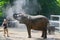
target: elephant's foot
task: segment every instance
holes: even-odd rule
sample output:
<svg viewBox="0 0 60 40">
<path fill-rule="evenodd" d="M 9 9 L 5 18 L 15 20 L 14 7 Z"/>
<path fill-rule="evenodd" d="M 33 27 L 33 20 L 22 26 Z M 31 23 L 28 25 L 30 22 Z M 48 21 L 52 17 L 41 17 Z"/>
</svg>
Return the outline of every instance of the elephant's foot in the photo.
<svg viewBox="0 0 60 40">
<path fill-rule="evenodd" d="M 46 37 L 42 37 L 45 39 L 47 39 L 47 36 L 44 36 Z"/>
<path fill-rule="evenodd" d="M 41 37 L 45 39 L 48 37 L 43 35 Z"/>
<path fill-rule="evenodd" d="M 27 37 L 30 38 L 31 38 L 31 36 Z"/>
<path fill-rule="evenodd" d="M 40 37 L 45 37 L 43 35 Z"/>
</svg>

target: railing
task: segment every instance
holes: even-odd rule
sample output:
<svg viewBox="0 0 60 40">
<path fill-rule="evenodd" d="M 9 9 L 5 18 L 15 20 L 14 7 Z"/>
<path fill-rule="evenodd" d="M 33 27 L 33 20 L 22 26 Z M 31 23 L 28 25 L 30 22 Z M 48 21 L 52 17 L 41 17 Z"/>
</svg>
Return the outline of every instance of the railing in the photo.
<svg viewBox="0 0 60 40">
<path fill-rule="evenodd" d="M 52 25 L 54 25 L 56 29 L 58 29 L 60 33 L 60 15 L 51 15 L 50 18 L 50 25 L 54 26 Z"/>
</svg>

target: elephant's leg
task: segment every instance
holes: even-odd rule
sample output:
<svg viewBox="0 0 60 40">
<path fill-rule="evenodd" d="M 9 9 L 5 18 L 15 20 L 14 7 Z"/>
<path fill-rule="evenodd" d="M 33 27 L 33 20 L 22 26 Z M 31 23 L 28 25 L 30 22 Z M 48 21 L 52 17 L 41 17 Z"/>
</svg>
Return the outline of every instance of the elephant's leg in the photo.
<svg viewBox="0 0 60 40">
<path fill-rule="evenodd" d="M 42 36 L 40 37 L 44 37 L 44 31 L 42 31 Z"/>
<path fill-rule="evenodd" d="M 48 28 L 48 33 L 51 34 L 51 30 L 49 29 Z"/>
<path fill-rule="evenodd" d="M 45 38 L 43 39 L 47 38 L 47 28 L 43 28 L 42 32 L 42 36 L 41 37 Z"/>
<path fill-rule="evenodd" d="M 46 39 L 47 37 L 47 28 L 45 26 L 44 34 L 43 38 Z"/>
<path fill-rule="evenodd" d="M 27 27 L 28 34 L 28 38 L 31 38 L 31 28 L 29 27 Z"/>
</svg>

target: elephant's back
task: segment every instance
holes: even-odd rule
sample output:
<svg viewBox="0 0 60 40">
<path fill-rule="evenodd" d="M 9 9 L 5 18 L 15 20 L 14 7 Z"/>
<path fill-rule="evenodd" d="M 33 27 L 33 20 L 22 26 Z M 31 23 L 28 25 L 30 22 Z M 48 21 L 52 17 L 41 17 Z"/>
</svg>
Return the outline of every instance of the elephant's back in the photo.
<svg viewBox="0 0 60 40">
<path fill-rule="evenodd" d="M 30 28 L 37 30 L 43 30 L 46 26 L 47 28 L 47 23 L 49 23 L 48 19 L 44 17 L 39 17 L 41 18 L 32 19 L 31 22 L 32 27 Z"/>
</svg>

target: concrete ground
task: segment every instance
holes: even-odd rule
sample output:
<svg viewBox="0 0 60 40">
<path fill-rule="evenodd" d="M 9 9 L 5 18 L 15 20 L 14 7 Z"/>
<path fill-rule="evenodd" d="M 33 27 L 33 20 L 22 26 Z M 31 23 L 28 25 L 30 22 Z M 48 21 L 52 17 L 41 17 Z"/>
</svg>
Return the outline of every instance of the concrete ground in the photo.
<svg viewBox="0 0 60 40">
<path fill-rule="evenodd" d="M 33 30 L 31 32 L 32 38 L 28 38 L 28 34 L 26 28 L 21 27 L 23 28 L 8 28 L 9 30 L 9 36 L 11 37 L 4 37 L 3 34 L 3 27 L 0 27 L 0 40 L 60 40 L 60 33 L 56 32 L 54 33 L 56 34 L 48 35 L 50 34 L 46 35 L 49 37 L 46 39 L 41 38 L 41 33 L 43 32 L 39 31 Z"/>
</svg>

